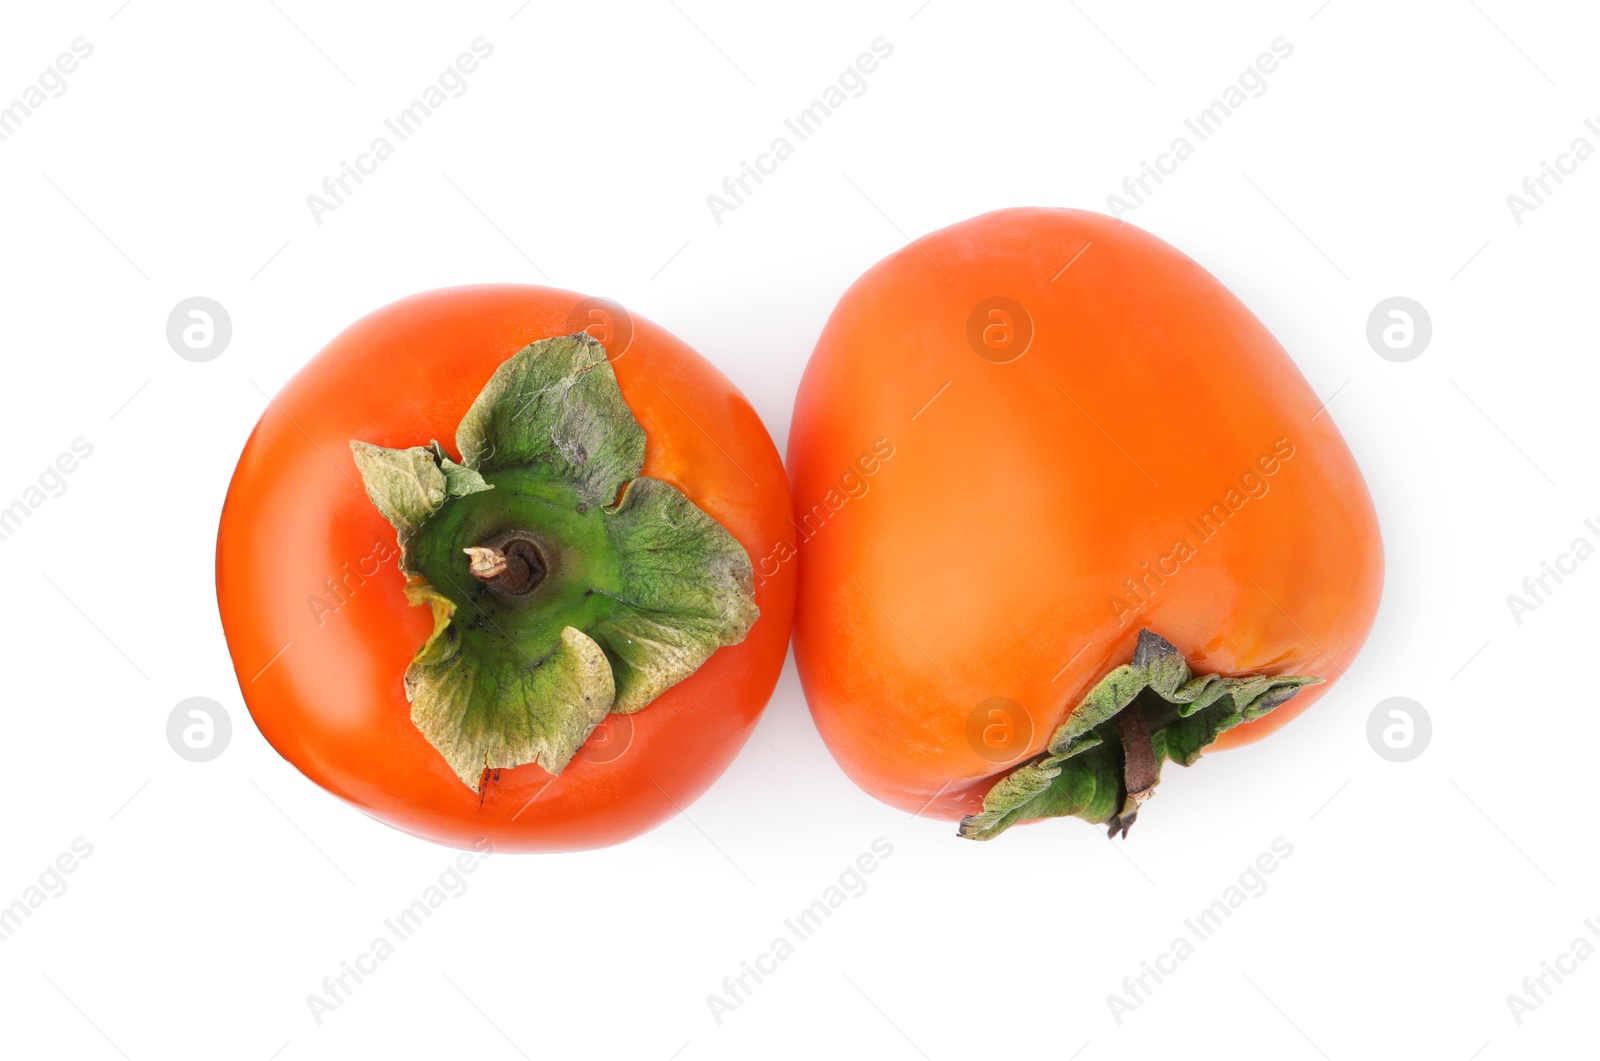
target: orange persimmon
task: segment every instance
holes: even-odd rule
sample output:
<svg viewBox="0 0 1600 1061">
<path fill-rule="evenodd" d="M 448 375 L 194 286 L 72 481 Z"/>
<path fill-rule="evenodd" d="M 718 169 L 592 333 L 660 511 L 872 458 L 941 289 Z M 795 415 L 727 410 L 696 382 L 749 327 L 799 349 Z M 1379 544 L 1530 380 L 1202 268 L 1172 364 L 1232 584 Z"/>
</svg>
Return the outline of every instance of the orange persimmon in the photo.
<svg viewBox="0 0 1600 1061">
<path fill-rule="evenodd" d="M 375 311 L 340 334 L 272 399 L 241 455 L 220 521 L 216 566 L 221 617 L 245 700 L 264 737 L 314 782 L 381 821 L 430 840 L 465 847 L 486 841 L 497 850 L 565 850 L 617 843 L 662 822 L 705 791 L 745 743 L 772 691 L 786 654 L 793 597 L 793 565 L 756 582 L 752 564 L 786 528 L 790 505 L 780 459 L 758 416 L 726 377 L 674 336 L 612 304 L 549 288 L 501 285 L 428 291 Z"/>
<path fill-rule="evenodd" d="M 963 821 L 961 834 L 984 839 L 1017 822 L 1066 814 L 1125 829 L 1166 759 L 1191 764 L 1203 748 L 1230 746 L 1266 735 L 1323 696 L 1354 658 L 1375 619 L 1384 568 L 1377 518 L 1361 473 L 1330 415 L 1280 345 L 1239 300 L 1190 258 L 1140 229 L 1098 214 L 1062 209 L 1007 209 L 924 236 L 873 267 L 845 293 L 821 334 L 798 393 L 788 449 L 800 573 L 794 652 L 818 730 L 845 771 L 870 794 L 908 811 Z"/>
</svg>

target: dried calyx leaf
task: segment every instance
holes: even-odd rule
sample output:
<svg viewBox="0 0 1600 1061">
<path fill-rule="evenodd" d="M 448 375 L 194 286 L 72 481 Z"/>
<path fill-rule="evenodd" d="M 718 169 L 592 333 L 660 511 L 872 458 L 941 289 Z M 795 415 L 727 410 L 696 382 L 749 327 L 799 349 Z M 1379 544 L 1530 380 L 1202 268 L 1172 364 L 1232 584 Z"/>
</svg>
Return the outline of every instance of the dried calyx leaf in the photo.
<svg viewBox="0 0 1600 1061">
<path fill-rule="evenodd" d="M 750 556 L 726 530 L 673 485 L 641 475 L 647 439 L 623 398 L 602 345 L 583 333 L 533 343 L 500 365 L 464 417 L 457 432 L 458 465 L 436 444 L 396 451 L 355 441 L 350 444 L 371 501 L 396 529 L 410 602 L 433 609 L 434 629 L 403 675 L 414 723 L 465 783 L 480 792 L 485 772 L 534 762 L 558 775 L 609 711 L 636 712 L 695 671 L 721 646 L 740 643 L 757 618 Z"/>
<path fill-rule="evenodd" d="M 395 528 L 402 548 L 415 533 L 453 497 L 460 497 L 492 488 L 477 471 L 450 461 L 436 442 L 399 451 L 352 440 L 350 446 L 370 501 Z"/>
<path fill-rule="evenodd" d="M 1237 725 L 1260 718 L 1322 678 L 1306 676 L 1193 676 L 1181 653 L 1171 643 L 1148 630 L 1141 630 L 1132 662 L 1118 667 L 1098 682 L 1055 731 L 1044 753 L 1012 770 L 987 792 L 981 812 L 962 819 L 958 835 L 970 839 L 989 840 L 1016 823 L 1069 815 L 1108 825 L 1110 835 L 1126 834 L 1142 802 L 1152 796 L 1164 759 L 1191 766 L 1218 736 Z"/>
</svg>

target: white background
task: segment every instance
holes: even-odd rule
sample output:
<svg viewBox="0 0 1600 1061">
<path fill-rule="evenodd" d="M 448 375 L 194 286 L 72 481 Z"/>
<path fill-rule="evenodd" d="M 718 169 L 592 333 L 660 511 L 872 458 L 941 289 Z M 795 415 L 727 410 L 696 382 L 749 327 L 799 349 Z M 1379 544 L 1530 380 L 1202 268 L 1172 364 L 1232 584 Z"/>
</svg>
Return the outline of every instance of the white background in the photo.
<svg viewBox="0 0 1600 1061">
<path fill-rule="evenodd" d="M 95 452 L 0 550 L 7 594 L 0 906 L 18 897 L 79 836 L 94 852 L 0 949 L 0 1050 L 11 1056 L 301 1058 L 368 1056 L 723 1058 L 1224 1057 L 1590 1057 L 1600 961 L 1588 960 L 1518 1025 L 1506 1000 L 1600 918 L 1591 760 L 1600 732 L 1591 673 L 1600 560 L 1585 563 L 1518 624 L 1505 599 L 1600 518 L 1593 465 L 1598 161 L 1589 160 L 1519 225 L 1506 198 L 1600 119 L 1596 14 L 1581 5 L 1441 2 L 1044 4 L 643 2 L 638 4 L 324 4 L 101 2 L 9 6 L 0 37 L 0 104 L 84 36 L 94 53 L 1 147 L 4 506 L 79 436 Z M 215 611 L 211 569 L 216 519 L 235 457 L 270 394 L 339 329 L 378 305 L 422 289 L 478 281 L 544 282 L 617 300 L 691 342 L 746 391 L 783 449 L 798 375 L 833 302 L 860 272 L 913 237 L 995 207 L 1030 204 L 1097 208 L 1280 36 L 1294 55 L 1128 219 L 1176 244 L 1234 289 L 1294 355 L 1365 468 L 1385 532 L 1388 579 L 1376 630 L 1345 683 L 1271 741 L 1174 770 L 1126 844 L 1072 820 L 1017 831 L 987 846 L 874 802 L 847 782 L 814 733 L 791 665 L 745 754 L 688 814 L 621 848 L 564 857 L 496 857 L 320 1025 L 306 1004 L 455 858 L 378 824 L 318 790 L 264 744 L 243 709 Z M 305 201 L 479 36 L 494 56 L 338 210 L 315 222 Z M 894 55 L 736 211 L 716 222 L 705 201 L 880 36 Z M 720 1025 L 706 1003 L 879 836 L 894 852 L 832 918 Z M 1294 855 L 1120 1025 L 1106 1002 L 1280 836 Z M 209 364 L 180 360 L 164 337 L 168 311 L 194 294 L 219 300 L 233 320 L 232 344 Z M 191 695 L 218 699 L 233 719 L 233 743 L 212 763 L 184 762 L 166 743 L 167 714 Z M 1368 312 L 1394 294 L 1417 299 L 1432 316 L 1433 341 L 1415 361 L 1381 360 L 1364 338 Z M 1407 764 L 1380 759 L 1365 736 L 1369 712 L 1392 695 L 1415 698 L 1433 719 L 1432 744 Z"/>
</svg>

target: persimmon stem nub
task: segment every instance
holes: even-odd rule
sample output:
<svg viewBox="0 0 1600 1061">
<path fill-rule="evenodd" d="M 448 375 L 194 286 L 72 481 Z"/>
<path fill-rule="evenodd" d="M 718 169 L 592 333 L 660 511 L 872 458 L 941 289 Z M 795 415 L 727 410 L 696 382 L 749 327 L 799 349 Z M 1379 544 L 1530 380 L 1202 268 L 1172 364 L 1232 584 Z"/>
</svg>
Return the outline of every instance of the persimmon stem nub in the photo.
<svg viewBox="0 0 1600 1061">
<path fill-rule="evenodd" d="M 544 557 L 536 544 L 528 540 L 517 538 L 505 543 L 503 548 L 476 546 L 462 549 L 470 557 L 470 570 L 473 577 L 502 593 L 519 596 L 530 592 L 540 584 L 546 575 L 547 569 Z"/>
<path fill-rule="evenodd" d="M 473 576 L 482 581 L 490 581 L 505 573 L 507 568 L 507 559 L 504 553 L 497 549 L 485 547 L 467 547 L 463 550 L 470 558 L 471 564 L 470 569 Z"/>
<path fill-rule="evenodd" d="M 1115 722 L 1124 753 L 1124 796 L 1122 809 L 1108 822 L 1109 836 L 1125 835 L 1136 819 L 1139 805 L 1152 794 L 1160 773 L 1160 765 L 1155 755 L 1150 730 L 1136 700 L 1116 715 Z"/>
</svg>

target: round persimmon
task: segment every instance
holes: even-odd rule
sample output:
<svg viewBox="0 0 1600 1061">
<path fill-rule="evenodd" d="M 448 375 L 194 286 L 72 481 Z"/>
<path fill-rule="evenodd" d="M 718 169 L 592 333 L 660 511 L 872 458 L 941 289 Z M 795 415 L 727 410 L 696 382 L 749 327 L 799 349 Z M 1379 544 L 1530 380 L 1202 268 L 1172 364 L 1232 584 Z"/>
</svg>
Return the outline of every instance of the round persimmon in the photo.
<svg viewBox="0 0 1600 1061">
<path fill-rule="evenodd" d="M 1329 414 L 1280 345 L 1242 303 L 1194 261 L 1137 227 L 1096 214 L 1055 208 L 995 211 L 924 237 L 873 267 L 844 294 L 822 333 L 798 391 L 788 451 L 800 569 L 794 652 L 818 730 L 845 771 L 870 794 L 911 812 L 962 820 L 961 835 L 988 839 L 1016 822 L 1073 814 L 1123 833 L 1169 760 L 1189 765 L 1205 750 L 1260 738 L 1323 696 L 1354 658 L 1375 619 L 1384 568 L 1378 524 L 1363 478 Z"/>
<path fill-rule="evenodd" d="M 216 580 L 223 625 L 247 706 L 267 741 L 314 782 L 381 821 L 436 842 L 509 851 L 585 849 L 623 841 L 665 820 L 704 792 L 746 741 L 772 691 L 786 654 L 794 591 L 794 566 L 757 577 L 753 563 L 786 528 L 790 506 L 780 458 L 756 413 L 728 380 L 680 340 L 613 304 L 539 286 L 478 286 L 427 292 L 382 308 L 343 331 L 273 398 L 242 452 L 221 517 Z"/>
</svg>

